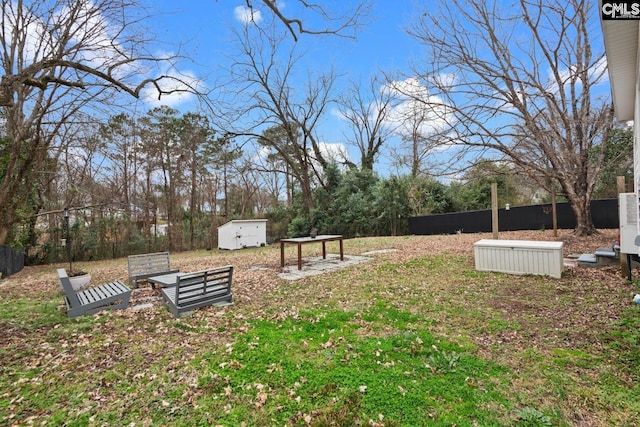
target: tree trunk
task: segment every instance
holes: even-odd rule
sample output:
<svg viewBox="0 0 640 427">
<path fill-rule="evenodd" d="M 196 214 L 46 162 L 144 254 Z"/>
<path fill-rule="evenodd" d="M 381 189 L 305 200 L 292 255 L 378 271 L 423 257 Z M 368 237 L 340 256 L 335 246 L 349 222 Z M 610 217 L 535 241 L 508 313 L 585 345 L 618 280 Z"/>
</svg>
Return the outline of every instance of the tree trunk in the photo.
<svg viewBox="0 0 640 427">
<path fill-rule="evenodd" d="M 195 247 L 195 224 L 197 192 L 197 167 L 194 152 L 191 170 L 190 213 L 190 221 L 189 226 L 190 242 L 189 249 L 194 251 Z"/>
<path fill-rule="evenodd" d="M 573 197 L 569 197 L 569 203 L 574 213 L 576 222 L 576 226 L 574 230 L 574 235 L 579 236 L 586 236 L 596 234 L 598 233 L 593 222 L 590 206 L 591 199 L 585 196 L 581 197 L 574 195 Z"/>
<path fill-rule="evenodd" d="M 0 244 L 5 244 L 6 241 L 8 237 L 9 232 L 9 228 L 7 225 L 3 224 L 1 225 L 0 226 Z"/>
<path fill-rule="evenodd" d="M 303 201 L 306 207 L 307 211 L 309 217 L 310 227 L 315 227 L 315 219 L 313 213 L 314 204 L 313 195 L 313 191 L 311 186 L 311 182 L 309 178 L 308 170 L 304 169 L 302 172 L 303 179 L 299 179 Z"/>
</svg>

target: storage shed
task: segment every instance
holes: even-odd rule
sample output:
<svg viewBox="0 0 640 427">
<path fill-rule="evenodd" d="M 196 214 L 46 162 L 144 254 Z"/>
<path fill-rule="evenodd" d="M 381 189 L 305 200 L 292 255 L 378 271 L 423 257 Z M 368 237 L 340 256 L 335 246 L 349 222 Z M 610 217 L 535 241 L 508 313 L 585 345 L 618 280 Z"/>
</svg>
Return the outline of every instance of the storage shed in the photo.
<svg viewBox="0 0 640 427">
<path fill-rule="evenodd" d="M 232 220 L 218 227 L 218 248 L 221 249 L 231 250 L 240 249 L 248 247 L 258 247 L 266 245 L 266 227 L 267 219 L 251 219 L 247 220 Z"/>
</svg>

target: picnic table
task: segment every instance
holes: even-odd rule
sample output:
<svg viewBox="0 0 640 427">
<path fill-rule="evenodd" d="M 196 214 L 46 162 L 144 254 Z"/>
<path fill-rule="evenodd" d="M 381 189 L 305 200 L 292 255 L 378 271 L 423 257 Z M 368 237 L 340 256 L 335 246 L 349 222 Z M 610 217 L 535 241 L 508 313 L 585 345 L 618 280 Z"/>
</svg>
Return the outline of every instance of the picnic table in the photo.
<svg viewBox="0 0 640 427">
<path fill-rule="evenodd" d="M 302 270 L 302 245 L 310 243 L 322 243 L 322 253 L 323 259 L 326 259 L 326 242 L 331 241 L 339 241 L 340 255 L 340 260 L 344 261 L 343 248 L 343 235 L 318 235 L 315 237 L 303 237 L 283 239 L 280 240 L 281 263 L 281 267 L 285 267 L 285 244 L 297 244 L 297 260 L 298 270 Z"/>
</svg>

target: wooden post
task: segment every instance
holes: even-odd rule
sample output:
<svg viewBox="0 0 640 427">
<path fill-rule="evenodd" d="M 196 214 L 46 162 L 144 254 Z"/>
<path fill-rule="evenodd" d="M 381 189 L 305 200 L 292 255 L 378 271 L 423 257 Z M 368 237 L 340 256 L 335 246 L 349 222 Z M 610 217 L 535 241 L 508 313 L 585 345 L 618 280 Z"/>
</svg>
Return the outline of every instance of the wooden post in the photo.
<svg viewBox="0 0 640 427">
<path fill-rule="evenodd" d="M 498 240 L 499 236 L 499 232 L 498 227 L 499 229 L 498 216 L 498 202 L 497 187 L 497 183 L 491 183 L 491 189 L 492 211 L 492 224 L 493 238 Z"/>
<path fill-rule="evenodd" d="M 627 263 L 627 256 L 623 256 L 620 253 L 620 263 L 621 273 L 622 277 L 628 277 L 629 271 L 629 267 Z M 626 192 L 626 185 L 624 176 L 617 176 L 617 191 L 618 195 Z M 619 203 L 619 196 L 618 199 L 618 209 L 620 208 Z"/>
<path fill-rule="evenodd" d="M 554 238 L 558 236 L 557 215 L 556 197 L 555 188 L 552 188 L 551 199 L 552 197 L 552 216 L 553 228 L 553 232 Z"/>
</svg>

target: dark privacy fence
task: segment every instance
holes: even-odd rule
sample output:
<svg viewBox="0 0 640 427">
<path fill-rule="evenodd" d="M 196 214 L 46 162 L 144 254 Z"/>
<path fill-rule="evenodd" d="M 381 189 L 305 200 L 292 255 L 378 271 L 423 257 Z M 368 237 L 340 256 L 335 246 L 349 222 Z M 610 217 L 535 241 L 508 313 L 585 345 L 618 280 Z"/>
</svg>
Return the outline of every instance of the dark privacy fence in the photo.
<svg viewBox="0 0 640 427">
<path fill-rule="evenodd" d="M 25 261 L 24 253 L 15 251 L 9 247 L 4 245 L 0 245 L 0 277 L 3 278 L 7 277 L 17 272 L 21 271 L 24 267 L 24 259 Z"/>
<path fill-rule="evenodd" d="M 479 210 L 474 211 L 413 217 L 408 218 L 409 234 L 422 235 L 486 232 L 492 232 L 492 210 Z M 498 222 L 500 231 L 553 229 L 552 208 L 551 204 L 543 204 L 517 207 L 512 207 L 508 210 L 501 207 L 498 211 Z M 595 227 L 602 229 L 610 229 L 619 228 L 618 205 L 618 198 L 594 200 L 591 204 L 591 211 Z M 561 229 L 571 229 L 576 227 L 575 216 L 568 203 L 557 203 L 557 226 Z"/>
</svg>

